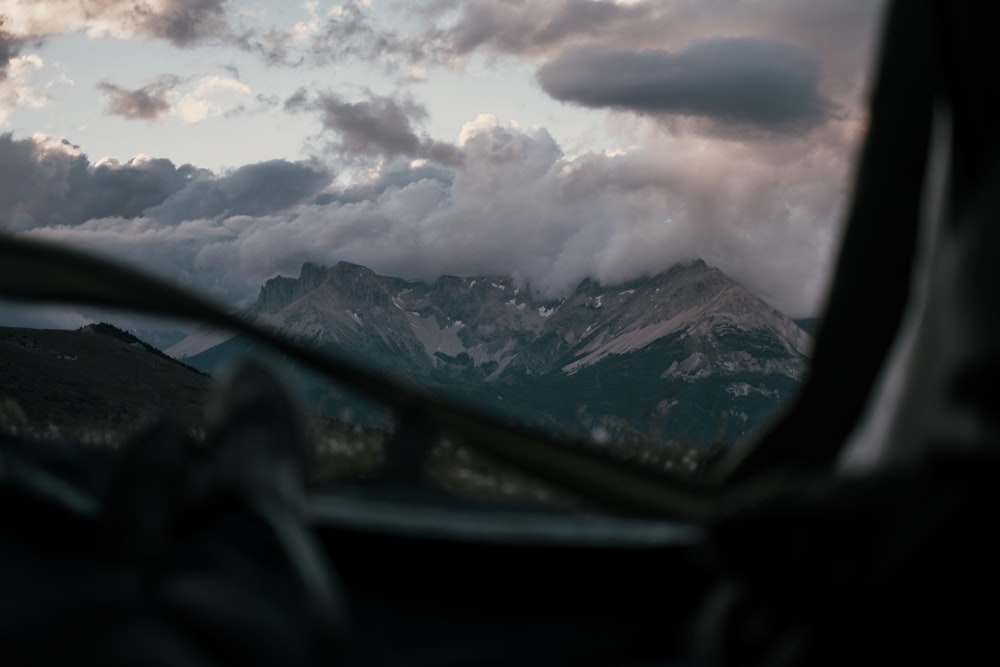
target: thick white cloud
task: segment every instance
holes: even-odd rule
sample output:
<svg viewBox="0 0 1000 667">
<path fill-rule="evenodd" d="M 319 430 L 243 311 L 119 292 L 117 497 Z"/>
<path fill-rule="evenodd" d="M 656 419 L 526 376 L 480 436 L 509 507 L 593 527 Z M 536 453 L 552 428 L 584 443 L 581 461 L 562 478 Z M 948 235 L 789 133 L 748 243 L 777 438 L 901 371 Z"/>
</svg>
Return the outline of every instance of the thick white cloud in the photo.
<svg viewBox="0 0 1000 667">
<path fill-rule="evenodd" d="M 228 112 L 238 108 L 241 103 L 252 95 L 251 87 L 231 77 L 212 76 L 201 77 L 192 91 L 179 96 L 175 103 L 176 114 L 186 123 L 198 123 L 210 118 L 222 116 Z"/>
<path fill-rule="evenodd" d="M 5 123 L 11 113 L 20 106 L 39 107 L 47 105 L 50 101 L 47 95 L 29 85 L 26 80 L 31 72 L 44 66 L 42 59 L 36 55 L 12 56 L 0 70 L 0 124 Z"/>
</svg>

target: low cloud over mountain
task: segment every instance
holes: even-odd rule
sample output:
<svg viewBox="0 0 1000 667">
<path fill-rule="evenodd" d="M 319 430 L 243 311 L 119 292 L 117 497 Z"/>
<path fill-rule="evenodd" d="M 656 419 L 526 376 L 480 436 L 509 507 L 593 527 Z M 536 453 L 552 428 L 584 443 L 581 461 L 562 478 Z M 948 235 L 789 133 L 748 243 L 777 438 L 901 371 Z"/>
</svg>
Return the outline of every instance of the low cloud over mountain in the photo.
<svg viewBox="0 0 1000 667">
<path fill-rule="evenodd" d="M 277 274 L 293 274 L 303 262 L 355 261 L 387 274 L 426 279 L 443 273 L 509 275 L 547 295 L 563 294 L 587 277 L 614 282 L 656 273 L 682 260 L 705 257 L 793 316 L 811 310 L 822 286 L 818 266 L 829 254 L 830 235 L 817 234 L 839 215 L 840 198 L 825 185 L 830 172 L 842 167 L 843 156 L 805 152 L 795 140 L 763 164 L 758 150 L 730 150 L 723 160 L 706 151 L 567 155 L 544 128 L 523 129 L 484 115 L 465 126 L 454 149 L 461 157 L 460 167 L 424 162 L 388 161 L 362 178 L 341 185 L 336 173 L 317 163 L 275 160 L 217 173 L 144 156 L 123 164 L 112 161 L 93 163 L 80 149 L 49 137 L 19 140 L 0 136 L 0 174 L 9 186 L 0 191 L 0 215 L 6 228 L 99 251 L 196 287 L 235 305 L 247 302 L 256 285 Z"/>
</svg>

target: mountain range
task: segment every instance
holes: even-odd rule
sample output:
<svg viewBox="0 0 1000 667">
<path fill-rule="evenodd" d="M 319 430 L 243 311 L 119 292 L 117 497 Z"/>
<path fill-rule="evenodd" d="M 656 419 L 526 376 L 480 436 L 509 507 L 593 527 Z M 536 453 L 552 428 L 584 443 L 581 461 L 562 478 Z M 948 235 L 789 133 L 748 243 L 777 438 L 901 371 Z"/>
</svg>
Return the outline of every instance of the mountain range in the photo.
<svg viewBox="0 0 1000 667">
<path fill-rule="evenodd" d="M 264 283 L 250 312 L 266 324 L 282 328 L 306 343 L 361 361 L 382 373 L 400 376 L 447 395 L 493 410 L 530 425 L 601 440 L 655 438 L 661 441 L 729 444 L 745 439 L 775 415 L 795 392 L 806 366 L 811 337 L 794 322 L 718 270 L 699 260 L 674 267 L 660 274 L 612 286 L 585 279 L 566 297 L 548 300 L 510 278 L 442 276 L 428 283 L 380 275 L 365 267 L 343 261 L 329 267 L 305 263 L 297 278 L 277 277 Z M 197 368 L 211 370 L 227 359 L 253 351 L 253 344 L 243 337 L 199 331 L 166 350 Z M 379 418 L 362 403 L 313 379 L 305 382 L 313 407 L 332 414 L 348 412 L 359 421 Z"/>
</svg>

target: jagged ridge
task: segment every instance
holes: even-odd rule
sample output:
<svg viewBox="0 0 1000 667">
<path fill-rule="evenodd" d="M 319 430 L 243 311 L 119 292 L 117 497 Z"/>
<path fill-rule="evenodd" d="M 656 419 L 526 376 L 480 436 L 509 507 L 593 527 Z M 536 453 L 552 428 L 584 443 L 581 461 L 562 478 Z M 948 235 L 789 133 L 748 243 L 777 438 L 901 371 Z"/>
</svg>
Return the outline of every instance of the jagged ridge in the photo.
<svg viewBox="0 0 1000 667">
<path fill-rule="evenodd" d="M 330 268 L 305 263 L 298 278 L 276 277 L 263 285 L 251 312 L 266 322 L 281 327 L 318 346 L 329 346 L 387 371 L 407 375 L 434 388 L 516 411 L 521 419 L 562 428 L 592 428 L 595 423 L 611 419 L 621 429 L 649 432 L 649 421 L 670 422 L 675 437 L 735 440 L 746 435 L 787 400 L 803 372 L 811 339 L 796 324 L 718 270 L 699 260 L 620 285 L 603 285 L 587 279 L 563 299 L 545 299 L 509 278 L 443 276 L 429 284 L 380 275 L 365 267 L 341 261 Z M 725 413 L 728 424 L 720 429 L 719 415 Z"/>
</svg>

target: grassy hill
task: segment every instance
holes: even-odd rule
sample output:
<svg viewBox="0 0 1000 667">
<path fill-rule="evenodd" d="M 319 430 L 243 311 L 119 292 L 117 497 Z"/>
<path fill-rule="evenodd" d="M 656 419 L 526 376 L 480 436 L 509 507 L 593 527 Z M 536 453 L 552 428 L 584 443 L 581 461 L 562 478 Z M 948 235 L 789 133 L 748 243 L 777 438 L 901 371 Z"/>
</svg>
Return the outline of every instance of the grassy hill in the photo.
<svg viewBox="0 0 1000 667">
<path fill-rule="evenodd" d="M 7 422 L 23 421 L 24 425 L 50 434 L 101 440 L 103 434 L 129 432 L 162 413 L 169 412 L 193 427 L 200 426 L 203 400 L 211 381 L 208 376 L 174 360 L 117 328 L 104 324 L 88 326 L 74 331 L 29 329 L 0 327 L 0 401 L 5 401 Z"/>
</svg>

